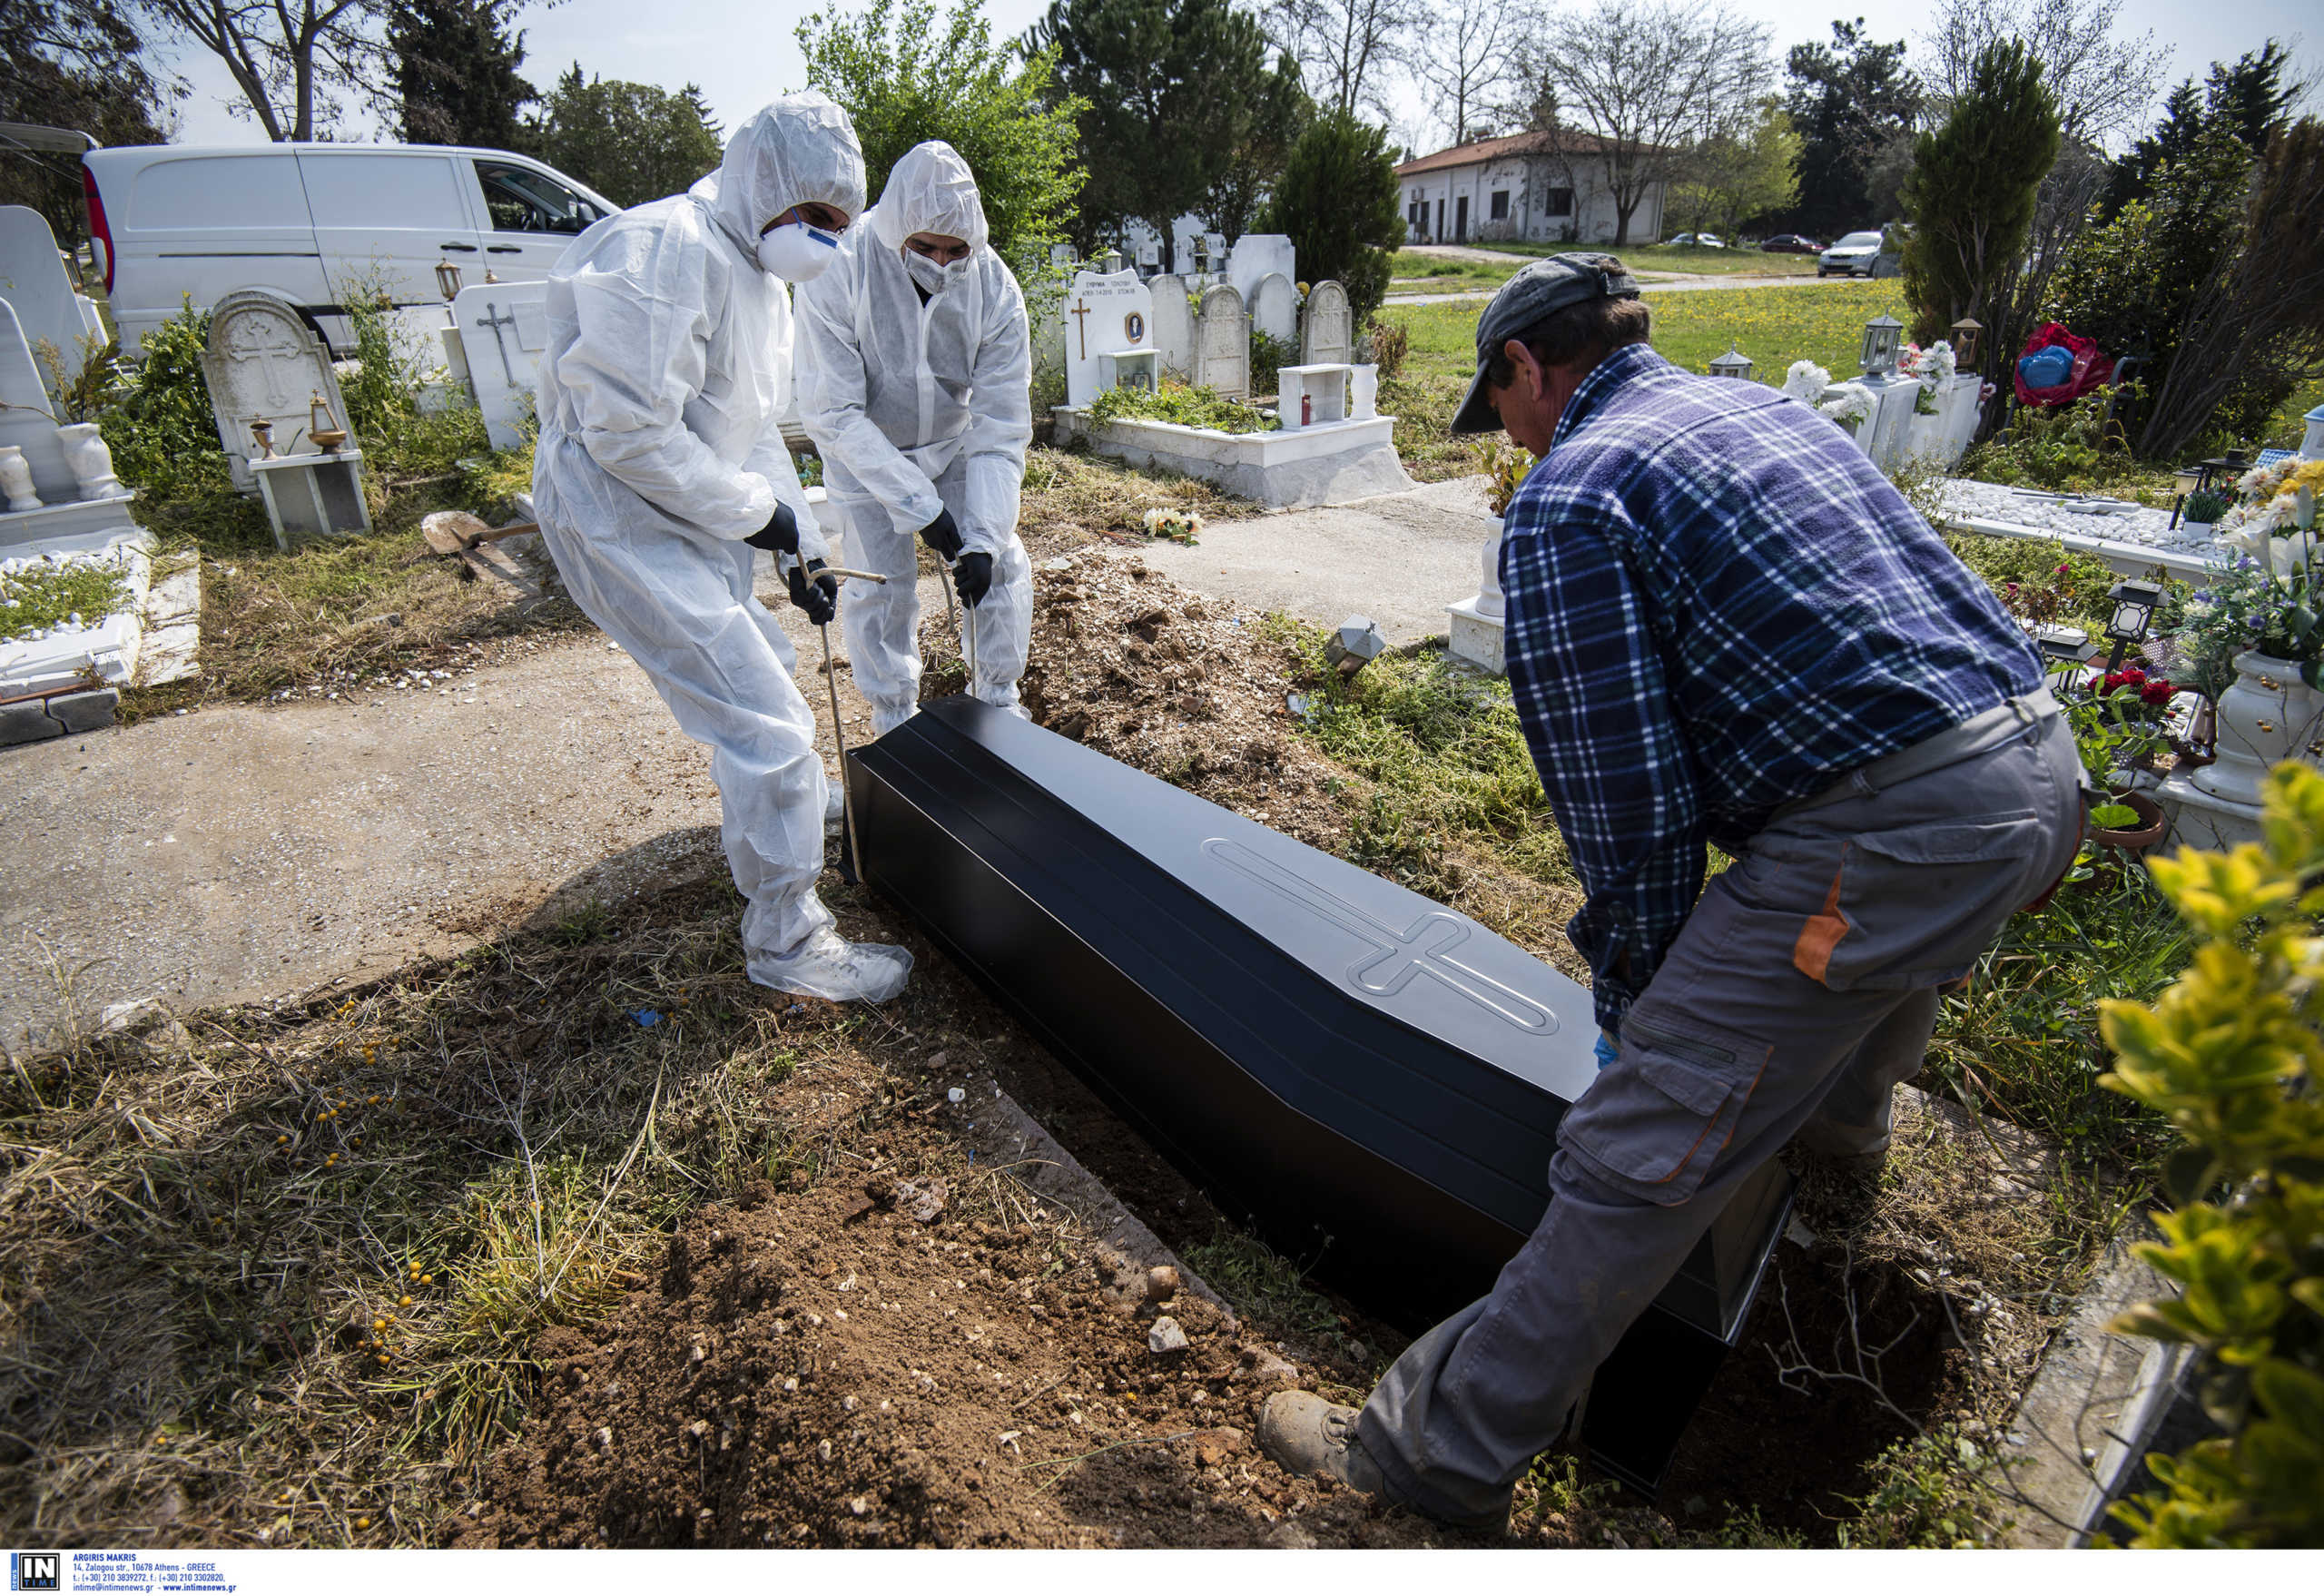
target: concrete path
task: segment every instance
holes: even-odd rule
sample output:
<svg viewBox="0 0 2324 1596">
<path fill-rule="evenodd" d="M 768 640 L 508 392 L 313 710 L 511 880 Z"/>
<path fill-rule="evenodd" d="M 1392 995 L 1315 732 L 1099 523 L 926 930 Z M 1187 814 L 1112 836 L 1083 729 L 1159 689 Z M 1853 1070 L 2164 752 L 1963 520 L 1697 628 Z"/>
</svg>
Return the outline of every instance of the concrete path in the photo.
<svg viewBox="0 0 2324 1596">
<path fill-rule="evenodd" d="M 0 882 L 0 1039 L 14 1046 L 29 1023 L 52 1024 L 69 998 L 81 1014 L 153 996 L 202 1003 L 283 992 L 463 946 L 526 914 L 563 888 L 607 898 L 724 865 L 715 837 L 720 810 L 705 753 L 684 736 L 636 665 L 594 633 L 418 691 L 364 691 L 281 705 L 228 705 L 0 753 L 0 832 L 11 844 Z M 828 717 L 817 635 L 785 601 L 770 603 L 795 642 L 828 759 Z M 867 713 L 843 668 L 839 677 L 851 742 L 870 737 Z M 932 580 L 921 601 L 941 608 Z"/>
<path fill-rule="evenodd" d="M 1482 476 L 1423 486 L 1413 490 L 1325 508 L 1278 511 L 1247 520 L 1209 525 L 1195 547 L 1160 543 L 1136 551 L 1145 562 L 1196 591 L 1262 610 L 1280 610 L 1324 626 L 1334 626 L 1355 613 L 1376 621 L 1392 643 L 1406 643 L 1446 631 L 1445 606 L 1475 594 L 1479 586 L 1482 547 L 1491 531 Z"/>
</svg>

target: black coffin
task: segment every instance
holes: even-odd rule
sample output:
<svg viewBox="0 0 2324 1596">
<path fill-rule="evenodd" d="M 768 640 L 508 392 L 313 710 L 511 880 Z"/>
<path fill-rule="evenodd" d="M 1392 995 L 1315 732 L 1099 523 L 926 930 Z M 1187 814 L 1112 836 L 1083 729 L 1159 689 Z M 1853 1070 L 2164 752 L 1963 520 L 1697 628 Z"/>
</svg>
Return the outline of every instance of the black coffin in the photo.
<svg viewBox="0 0 2324 1596">
<path fill-rule="evenodd" d="M 977 700 L 954 695 L 851 755 L 849 773 L 867 877 L 1221 1206 L 1367 1309 L 1415 1333 L 1483 1294 L 1541 1217 L 1558 1120 L 1594 1078 L 1594 1022 L 1585 990 L 1463 915 Z M 1651 1490 L 1725 1351 L 1739 1333 L 1788 1206 L 1788 1177 L 1772 1163 L 1744 1190 L 1595 1378 L 1584 1435 L 1610 1473 Z"/>
</svg>

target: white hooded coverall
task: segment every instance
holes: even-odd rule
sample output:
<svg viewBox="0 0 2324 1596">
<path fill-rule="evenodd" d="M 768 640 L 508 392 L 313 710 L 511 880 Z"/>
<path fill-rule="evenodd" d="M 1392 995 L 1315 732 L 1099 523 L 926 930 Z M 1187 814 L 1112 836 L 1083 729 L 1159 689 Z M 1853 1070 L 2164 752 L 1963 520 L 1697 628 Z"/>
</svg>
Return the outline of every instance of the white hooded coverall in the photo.
<svg viewBox="0 0 2324 1596">
<path fill-rule="evenodd" d="M 992 584 L 981 606 L 960 620 L 975 628 L 976 697 L 1014 708 L 1030 641 L 1030 570 L 1016 528 L 1026 451 L 1031 437 L 1029 340 L 1023 295 L 1012 273 L 989 245 L 987 222 L 969 166 L 946 143 L 916 145 L 896 163 L 876 208 L 845 236 L 838 262 L 798 291 L 801 420 L 823 458 L 830 510 L 846 539 L 846 564 L 890 576 L 883 587 L 851 580 L 842 612 L 855 682 L 873 705 L 875 732 L 882 735 L 917 711 L 919 675 L 916 534 L 946 508 L 954 516 L 963 550 L 993 556 Z M 921 232 L 960 238 L 972 247 L 964 267 L 924 303 L 901 256 L 905 239 Z"/>
<path fill-rule="evenodd" d="M 795 515 L 803 559 L 829 556 L 777 424 L 790 389 L 792 330 L 785 285 L 761 268 L 755 251 L 763 227 L 796 204 L 820 202 L 856 217 L 865 201 L 862 152 L 844 112 L 819 94 L 781 98 L 741 125 L 715 172 L 680 194 L 601 220 L 573 242 L 550 275 L 546 300 L 550 339 L 540 364 L 534 492 L 543 538 L 573 599 L 643 667 L 686 734 L 709 746 L 722 802 L 724 850 L 747 905 L 741 928 L 753 980 L 834 999 L 892 996 L 911 960 L 897 949 L 877 990 L 842 941 L 812 887 L 822 871 L 826 786 L 812 712 L 793 679 L 795 650 L 752 591 L 753 547 L 742 540 L 765 527 L 779 500 Z"/>
</svg>

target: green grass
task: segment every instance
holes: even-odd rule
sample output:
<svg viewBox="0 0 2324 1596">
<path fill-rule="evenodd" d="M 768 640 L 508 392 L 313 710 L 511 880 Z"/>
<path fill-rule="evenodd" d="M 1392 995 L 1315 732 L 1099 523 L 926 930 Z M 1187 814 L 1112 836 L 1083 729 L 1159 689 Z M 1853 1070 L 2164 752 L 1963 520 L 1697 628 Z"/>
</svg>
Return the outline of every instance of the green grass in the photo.
<svg viewBox="0 0 2324 1596">
<path fill-rule="evenodd" d="M 129 600 L 128 582 L 117 566 L 98 560 L 76 559 L 60 564 L 34 564 L 15 573 L 0 572 L 0 643 L 68 623 L 76 615 L 92 626 Z"/>
<path fill-rule="evenodd" d="M 1813 278 L 1816 270 L 1815 256 L 1763 253 L 1755 249 L 1716 249 L 1635 246 L 1618 250 L 1603 245 L 1480 242 L 1467 247 L 1534 258 L 1579 250 L 1601 250 L 1618 254 L 1634 271 L 1688 275 L 1792 276 Z M 1447 259 L 1400 249 L 1392 260 L 1392 292 L 1452 292 L 1494 289 L 1522 263 Z"/>
<path fill-rule="evenodd" d="M 1101 424 L 1122 419 L 1147 419 L 1236 434 L 1274 430 L 1280 423 L 1250 405 L 1221 399 L 1213 389 L 1167 380 L 1153 393 L 1128 388 L 1113 388 L 1098 395 L 1090 406 L 1090 420 Z"/>
</svg>

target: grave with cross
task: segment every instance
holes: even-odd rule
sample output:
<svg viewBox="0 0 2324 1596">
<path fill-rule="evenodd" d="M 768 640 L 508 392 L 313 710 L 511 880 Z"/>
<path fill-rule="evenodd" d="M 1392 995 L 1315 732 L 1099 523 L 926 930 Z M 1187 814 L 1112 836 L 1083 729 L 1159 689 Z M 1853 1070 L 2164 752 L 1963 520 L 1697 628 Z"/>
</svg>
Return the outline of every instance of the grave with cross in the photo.
<svg viewBox="0 0 2324 1596">
<path fill-rule="evenodd" d="M 486 421 L 489 439 L 495 448 L 517 448 L 522 441 L 537 389 L 538 362 L 547 345 L 547 282 L 480 284 L 461 290 L 452 305 L 456 325 L 462 332 L 468 379 Z"/>
<path fill-rule="evenodd" d="M 1148 286 L 1133 271 L 1101 273 L 1085 271 L 1078 273 L 1065 302 L 1067 404 L 1078 408 L 1087 406 L 1125 369 L 1139 370 L 1138 362 L 1124 359 L 1138 353 L 1153 354 L 1153 295 Z M 1147 371 L 1149 383 L 1159 374 Z"/>
</svg>

